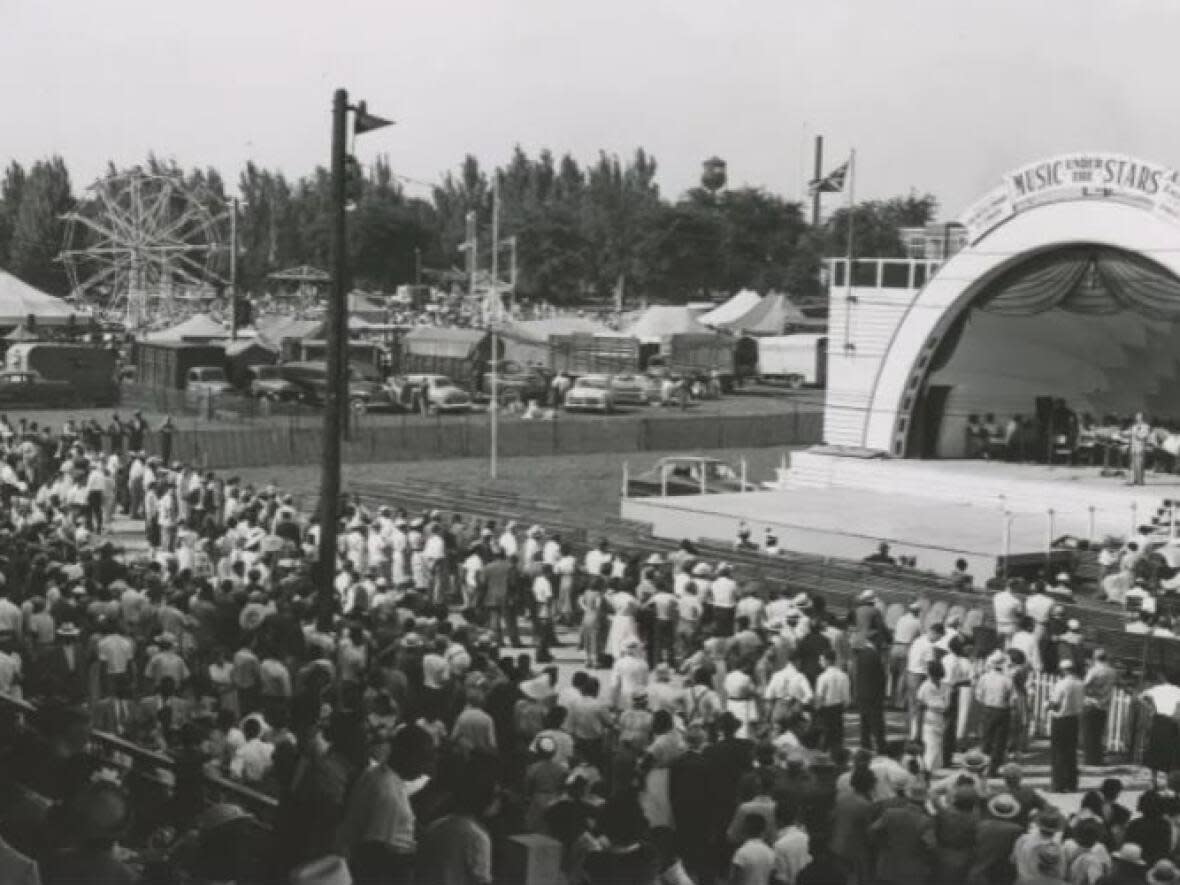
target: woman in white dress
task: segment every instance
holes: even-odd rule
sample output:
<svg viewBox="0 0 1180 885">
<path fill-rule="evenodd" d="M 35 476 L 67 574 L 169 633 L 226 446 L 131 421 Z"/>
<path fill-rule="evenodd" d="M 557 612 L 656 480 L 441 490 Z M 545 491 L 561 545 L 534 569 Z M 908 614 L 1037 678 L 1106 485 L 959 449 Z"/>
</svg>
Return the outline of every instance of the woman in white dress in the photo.
<svg viewBox="0 0 1180 885">
<path fill-rule="evenodd" d="M 637 598 L 626 590 L 619 589 L 607 595 L 607 600 L 612 612 L 611 621 L 606 643 L 606 653 L 616 660 L 621 657 L 628 640 L 639 640 L 636 617 L 639 607 Z"/>
</svg>

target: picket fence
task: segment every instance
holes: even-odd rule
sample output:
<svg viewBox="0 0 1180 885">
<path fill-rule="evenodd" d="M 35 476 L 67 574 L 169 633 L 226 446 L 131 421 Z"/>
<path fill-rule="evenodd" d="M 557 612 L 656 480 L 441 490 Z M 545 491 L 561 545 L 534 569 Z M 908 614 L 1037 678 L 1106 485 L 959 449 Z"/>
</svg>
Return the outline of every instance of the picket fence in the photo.
<svg viewBox="0 0 1180 885">
<path fill-rule="evenodd" d="M 1134 730 L 1133 712 L 1136 702 L 1136 696 L 1125 688 L 1117 687 L 1114 692 L 1110 711 L 1107 721 L 1105 739 L 1105 751 L 1113 753 L 1129 753 L 1132 749 Z M 1050 731 L 1050 712 L 1049 705 L 1053 691 L 1060 677 L 1054 674 L 1042 673 L 1032 673 L 1027 682 L 1028 712 L 1026 724 L 1029 738 L 1048 738 Z M 976 663 L 976 676 L 982 672 L 985 666 L 982 661 Z"/>
</svg>

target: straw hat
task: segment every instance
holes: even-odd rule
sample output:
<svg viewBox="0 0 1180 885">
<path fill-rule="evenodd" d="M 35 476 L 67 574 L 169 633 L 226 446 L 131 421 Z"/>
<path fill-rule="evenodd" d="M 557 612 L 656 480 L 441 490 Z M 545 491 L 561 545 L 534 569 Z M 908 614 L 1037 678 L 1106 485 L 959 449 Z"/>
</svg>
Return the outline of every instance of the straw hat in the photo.
<svg viewBox="0 0 1180 885">
<path fill-rule="evenodd" d="M 989 761 L 989 757 L 977 749 L 972 749 L 965 754 L 963 758 L 963 765 L 968 771 L 977 773 L 985 769 Z"/>
<path fill-rule="evenodd" d="M 1157 862 L 1148 872 L 1146 878 L 1147 885 L 1172 885 L 1180 881 L 1180 870 L 1169 860 L 1164 859 Z"/>
<path fill-rule="evenodd" d="M 1131 842 L 1127 842 L 1122 845 L 1119 850 L 1113 853 L 1112 857 L 1117 860 L 1121 860 L 1128 863 L 1139 866 L 1145 865 L 1141 846 Z"/>
<path fill-rule="evenodd" d="M 353 880 L 346 863 L 342 857 L 330 855 L 300 866 L 291 871 L 289 878 L 290 885 L 353 885 Z"/>
<path fill-rule="evenodd" d="M 1001 820 L 1009 820 L 1014 819 L 1019 815 L 1021 807 L 1017 799 L 1009 793 L 1001 793 L 991 798 L 988 803 L 988 811 L 994 817 Z"/>
<path fill-rule="evenodd" d="M 543 701 L 552 696 L 553 692 L 548 676 L 542 674 L 524 681 L 519 686 L 522 693 L 528 698 L 535 701 Z"/>
</svg>

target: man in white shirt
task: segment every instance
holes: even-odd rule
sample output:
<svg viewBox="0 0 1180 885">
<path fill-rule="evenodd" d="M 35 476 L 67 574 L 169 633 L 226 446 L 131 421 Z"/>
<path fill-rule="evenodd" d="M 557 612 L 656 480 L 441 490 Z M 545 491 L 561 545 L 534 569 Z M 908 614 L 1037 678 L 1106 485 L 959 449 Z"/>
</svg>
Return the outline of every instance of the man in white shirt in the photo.
<svg viewBox="0 0 1180 885">
<path fill-rule="evenodd" d="M 823 734 L 821 747 L 831 753 L 844 745 L 844 712 L 851 703 L 851 685 L 849 676 L 842 670 L 835 666 L 835 653 L 826 650 L 820 654 L 820 663 L 823 668 L 817 679 L 814 697 L 817 723 Z"/>
<path fill-rule="evenodd" d="M 246 740 L 235 752 L 230 765 L 230 773 L 234 778 L 249 784 L 261 782 L 271 768 L 274 749 L 274 745 L 261 740 L 261 727 L 257 719 L 252 717 L 246 719 L 242 727 L 243 734 Z"/>
<path fill-rule="evenodd" d="M 607 540 L 601 540 L 596 548 L 592 549 L 585 554 L 583 565 L 586 573 L 592 577 L 600 576 L 603 566 L 609 564 L 612 556 L 609 552 L 609 544 Z"/>
<path fill-rule="evenodd" d="M 504 530 L 498 540 L 498 544 L 506 559 L 518 554 L 519 550 L 518 542 L 515 533 L 516 523 L 510 520 L 506 525 Z"/>
<path fill-rule="evenodd" d="M 764 691 L 764 697 L 770 712 L 769 719 L 773 722 L 778 713 L 796 706 L 804 706 L 811 702 L 813 695 L 811 687 L 807 679 L 795 666 L 795 657 L 792 653 L 784 667 L 772 675 Z"/>
<path fill-rule="evenodd" d="M 782 885 L 795 885 L 800 872 L 812 863 L 812 857 L 810 853 L 809 836 L 806 830 L 798 824 L 796 806 L 790 802 L 778 802 L 776 809 L 776 818 L 779 828 L 778 834 L 773 846 L 775 859 L 774 874 L 776 882 Z"/>
<path fill-rule="evenodd" d="M 926 677 L 927 667 L 933 658 L 935 645 L 942 637 L 944 630 L 942 624 L 930 624 L 926 634 L 917 636 L 910 645 L 907 657 L 906 669 L 907 733 L 912 741 L 918 737 L 919 711 L 917 696 L 919 688 Z"/>
<path fill-rule="evenodd" d="M 894 626 L 889 661 L 889 676 L 891 684 L 892 703 L 896 709 L 905 709 L 907 702 L 907 683 L 905 676 L 910 645 L 922 634 L 921 619 L 922 606 L 919 601 L 913 600 Z"/>
<path fill-rule="evenodd" d="M 1034 620 L 1036 627 L 1035 631 L 1038 638 L 1043 637 L 1055 602 L 1042 581 L 1036 581 L 1033 587 L 1033 593 L 1027 599 L 1025 603 L 1025 613 Z"/>
<path fill-rule="evenodd" d="M 1016 631 L 1019 617 L 1023 611 L 1023 605 L 1021 599 L 1013 590 L 1013 582 L 1009 581 L 993 598 L 993 603 L 997 632 L 1001 646 L 1006 647 L 1008 641 Z"/>
<path fill-rule="evenodd" d="M 733 634 L 738 586 L 731 576 L 731 568 L 728 563 L 721 563 L 718 568 L 718 574 L 710 586 L 709 601 L 712 607 L 715 634 L 727 638 Z M 707 578 L 709 574 L 708 564 L 700 563 L 694 569 L 694 577 Z"/>
</svg>

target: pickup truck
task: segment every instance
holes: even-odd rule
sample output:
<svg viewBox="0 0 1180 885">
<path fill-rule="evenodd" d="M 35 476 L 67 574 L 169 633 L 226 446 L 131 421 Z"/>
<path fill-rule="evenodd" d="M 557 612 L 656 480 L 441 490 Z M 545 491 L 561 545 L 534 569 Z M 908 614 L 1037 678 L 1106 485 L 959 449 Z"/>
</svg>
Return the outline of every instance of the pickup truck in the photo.
<svg viewBox="0 0 1180 885">
<path fill-rule="evenodd" d="M 58 406 L 72 402 L 75 398 L 74 387 L 69 382 L 44 379 L 37 371 L 2 371 L 0 375 L 0 407 L 16 405 Z"/>
<path fill-rule="evenodd" d="M 277 365 L 257 365 L 247 367 L 246 372 L 250 379 L 249 386 L 249 394 L 256 399 L 265 399 L 274 402 L 284 402 L 297 400 L 299 396 L 299 390 L 297 386 L 283 376 L 282 367 Z"/>
<path fill-rule="evenodd" d="M 322 361 L 301 361 L 281 364 L 281 375 L 294 386 L 299 400 L 313 404 L 323 404 L 328 386 L 327 364 Z M 379 384 L 369 380 L 354 366 L 349 366 L 348 401 L 350 408 L 358 412 L 364 412 L 374 405 L 378 405 L 385 401 L 385 393 Z"/>
<path fill-rule="evenodd" d="M 214 397 L 231 392 L 232 388 L 222 367 L 208 366 L 197 366 L 189 369 L 186 374 L 185 381 L 185 389 L 188 394 L 210 396 Z"/>
</svg>

